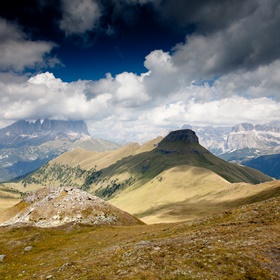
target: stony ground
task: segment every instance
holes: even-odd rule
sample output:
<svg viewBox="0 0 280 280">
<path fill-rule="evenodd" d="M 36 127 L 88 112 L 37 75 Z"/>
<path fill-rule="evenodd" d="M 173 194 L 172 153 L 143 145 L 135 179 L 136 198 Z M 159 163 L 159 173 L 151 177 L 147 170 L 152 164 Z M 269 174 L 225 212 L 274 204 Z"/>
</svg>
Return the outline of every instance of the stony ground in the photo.
<svg viewBox="0 0 280 280">
<path fill-rule="evenodd" d="M 191 222 L 123 227 L 109 226 L 66 225 L 54 228 L 16 227 L 0 227 L 0 279 L 235 279 L 280 279 L 280 197 L 253 204 Z"/>
<path fill-rule="evenodd" d="M 96 225 L 135 225 L 140 224 L 139 220 L 99 198 L 77 188 L 69 187 L 61 187 L 57 188 L 53 187 L 48 188 L 43 188 L 29 193 L 25 195 L 22 202 L 12 208 L 0 213 L 0 226 L 7 225 L 22 224 L 40 227 L 46 227 L 59 226 L 69 222 Z"/>
</svg>

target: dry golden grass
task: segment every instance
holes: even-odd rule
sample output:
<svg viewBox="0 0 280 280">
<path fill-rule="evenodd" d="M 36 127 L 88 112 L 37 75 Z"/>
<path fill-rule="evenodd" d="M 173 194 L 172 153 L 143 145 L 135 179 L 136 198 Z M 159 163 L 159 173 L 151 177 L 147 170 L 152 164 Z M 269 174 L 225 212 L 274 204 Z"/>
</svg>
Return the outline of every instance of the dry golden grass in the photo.
<svg viewBox="0 0 280 280">
<path fill-rule="evenodd" d="M 20 199 L 8 198 L 0 198 L 0 210 L 3 210 L 9 208 L 13 206 L 19 202 L 20 202 Z M 1 216 L 1 211 L 0 214 Z"/>
<path fill-rule="evenodd" d="M 50 162 L 53 163 L 67 164 L 73 167 L 80 165 L 82 169 L 88 170 L 96 166 L 97 166 L 97 169 L 101 169 L 106 168 L 111 165 L 115 163 L 125 157 L 138 154 L 145 152 L 150 151 L 155 148 L 155 145 L 162 140 L 162 137 L 158 137 L 142 145 L 138 143 L 132 143 L 125 146 L 116 150 L 104 152 L 99 152 L 89 151 L 78 148 L 72 151 L 63 154 Z"/>
<path fill-rule="evenodd" d="M 279 243 L 280 237 L 280 198 L 275 198 L 228 211 L 191 222 L 123 227 L 104 226 L 100 227 L 76 225 L 67 225 L 57 228 L 10 227 L 0 228 L 0 254 L 6 255 L 0 266 L 0 279 L 136 279 L 145 279 L 149 280 L 166 279 L 205 279 L 244 280 L 248 279 L 271 280 L 279 279 L 280 267 L 279 263 L 280 251 Z"/>
<path fill-rule="evenodd" d="M 32 191 L 38 189 L 38 187 L 42 187 L 43 186 L 33 185 L 27 185 L 25 188 L 21 181 L 17 182 L 12 182 L 4 183 L 3 185 L 8 188 L 14 189 L 20 192 L 25 192 Z"/>
<path fill-rule="evenodd" d="M 20 200 L 20 192 L 17 190 L 13 188 L 5 186 L 6 185 L 0 185 L 0 210 L 3 210 L 13 206 L 13 205 L 17 204 Z"/>
<path fill-rule="evenodd" d="M 83 169 L 88 170 L 97 166 L 97 169 L 105 168 L 115 163 L 122 158 L 132 154 L 138 149 L 140 148 L 140 145 L 136 143 L 131 144 L 123 147 L 116 150 L 104 152 L 99 152 L 89 151 L 78 148 L 72 151 L 66 153 L 58 157 L 50 162 L 50 164 L 54 163 L 67 164 L 73 167 L 79 165 Z"/>
<path fill-rule="evenodd" d="M 165 171 L 149 182 L 138 188 L 131 187 L 109 201 L 110 203 L 140 218 L 146 223 L 176 222 L 198 218 L 212 213 L 216 213 L 240 205 L 245 205 L 257 200 L 260 201 L 270 197 L 280 196 L 280 181 L 273 181 L 255 185 L 244 183 L 231 184 L 227 181 L 213 172 L 202 168 L 186 166 L 180 166 Z"/>
</svg>

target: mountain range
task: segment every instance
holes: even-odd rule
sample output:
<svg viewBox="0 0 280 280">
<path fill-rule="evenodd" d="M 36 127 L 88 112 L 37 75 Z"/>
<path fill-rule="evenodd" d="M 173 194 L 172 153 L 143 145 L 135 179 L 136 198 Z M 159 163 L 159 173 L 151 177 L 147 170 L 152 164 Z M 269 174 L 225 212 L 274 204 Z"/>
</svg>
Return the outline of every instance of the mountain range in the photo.
<svg viewBox="0 0 280 280">
<path fill-rule="evenodd" d="M 249 156 L 256 156 L 266 154 L 275 154 L 280 152 L 280 121 L 273 121 L 273 122 L 262 124 L 241 123 L 232 127 L 223 127 L 201 126 L 192 126 L 187 124 L 182 127 L 183 129 L 188 128 L 194 130 L 199 137 L 202 144 L 213 153 L 228 160 L 241 160 Z M 238 151 L 242 151 L 247 150 L 247 153 L 238 156 Z"/>
<path fill-rule="evenodd" d="M 20 181 L 0 184 L 0 278 L 8 279 L 140 279 L 279 279 L 280 274 L 279 265 L 279 206 L 280 186 L 278 181 L 254 169 L 225 161 L 200 145 L 200 141 L 195 132 L 189 129 L 170 132 L 166 137 L 159 137 L 144 144 L 131 143 L 118 149 L 104 152 L 89 151 L 79 148 L 69 151 L 52 160 Z M 3 207 L 3 202 L 12 203 L 13 207 Z"/>
<path fill-rule="evenodd" d="M 95 139 L 90 136 L 85 121 L 72 121 L 52 120 L 48 119 L 42 120 L 39 119 L 33 122 L 22 120 L 16 122 L 4 128 L 0 129 L 0 182 L 11 180 L 25 175 L 35 170 L 50 160 L 72 149 L 81 148 L 91 151 L 102 151 L 116 149 L 122 145 L 101 139 Z M 279 154 L 280 148 L 280 122 L 276 121 L 264 124 L 258 124 L 242 123 L 232 127 L 193 126 L 184 124 L 183 129 L 191 129 L 195 131 L 199 138 L 202 145 L 215 155 L 219 156 L 220 158 L 253 167 L 275 178 L 280 178 L 280 172 L 275 161 L 275 156 L 268 160 L 269 155 Z M 267 156 L 257 160 L 258 164 L 253 161 L 258 157 L 263 155 Z"/>
<path fill-rule="evenodd" d="M 52 160 L 33 173 L 29 175 L 18 183 L 8 185 L 23 192 L 42 187 L 57 186 L 70 186 L 80 188 L 92 194 L 107 200 L 117 207 L 141 219 L 145 222 L 172 221 L 172 213 L 174 204 L 183 206 L 175 219 L 188 219 L 196 214 L 190 214 L 184 207 L 189 204 L 183 202 L 192 199 L 199 200 L 199 209 L 204 203 L 205 214 L 209 211 L 215 211 L 213 205 L 204 201 L 202 197 L 211 195 L 217 200 L 222 199 L 235 191 L 239 192 L 247 184 L 256 184 L 272 180 L 272 178 L 254 169 L 228 162 L 214 155 L 199 144 L 199 140 L 194 131 L 187 129 L 172 132 L 165 137 L 159 137 L 142 145 L 138 143 L 132 143 L 117 150 L 102 152 L 86 151 L 82 149 L 76 149 L 68 152 Z M 254 195 L 267 187 L 255 187 L 247 189 L 247 194 Z M 234 189 L 231 184 L 243 184 L 241 188 Z M 228 204 L 234 205 L 234 200 Z"/>
<path fill-rule="evenodd" d="M 38 120 L 31 122 L 24 120 L 20 120 L 4 128 L 0 129 L 0 182 L 10 180 L 20 176 L 23 176 L 38 168 L 48 161 L 67 151 L 77 147 L 82 147 L 86 149 L 101 151 L 118 148 L 118 144 L 109 141 L 98 139 L 93 139 L 89 134 L 86 123 L 83 121 L 73 121 L 51 120 L 47 119 L 43 120 Z"/>
<path fill-rule="evenodd" d="M 280 149 L 280 121 L 273 121 L 273 122 L 262 124 L 241 123 L 231 128 L 227 127 L 198 126 L 184 125 L 183 128 L 189 128 L 195 130 L 202 144 L 213 153 L 221 158 L 255 168 L 267 174 L 276 178 L 280 178 L 280 169 L 276 168 L 278 162 L 274 160 L 279 157 Z"/>
</svg>

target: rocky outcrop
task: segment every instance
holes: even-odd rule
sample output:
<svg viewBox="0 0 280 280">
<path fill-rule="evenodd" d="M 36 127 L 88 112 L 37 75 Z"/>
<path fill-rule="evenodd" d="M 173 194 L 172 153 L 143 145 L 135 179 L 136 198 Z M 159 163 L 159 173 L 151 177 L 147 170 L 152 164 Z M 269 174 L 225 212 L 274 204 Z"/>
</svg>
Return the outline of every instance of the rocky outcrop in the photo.
<svg viewBox="0 0 280 280">
<path fill-rule="evenodd" d="M 200 144 L 197 136 L 195 132 L 189 129 L 181 129 L 183 130 L 178 130 L 170 132 L 162 141 L 158 143 L 157 149 L 161 152 L 166 154 L 173 153 L 183 153 L 188 152 L 195 153 L 199 152 L 193 147 Z"/>
<path fill-rule="evenodd" d="M 133 225 L 142 224 L 142 222 L 129 214 L 117 208 L 103 200 L 86 192 L 76 188 L 68 187 L 63 187 L 57 188 L 51 187 L 37 190 L 26 195 L 21 203 L 24 207 L 19 207 L 24 209 L 18 212 L 15 216 L 1 224 L 3 226 L 19 224 L 25 225 L 27 224 L 40 227 L 48 227 L 59 226 L 68 223 L 78 223 L 96 225 Z"/>
<path fill-rule="evenodd" d="M 191 143 L 199 143 L 198 137 L 197 136 L 195 132 L 189 129 L 181 129 L 183 130 L 178 130 L 170 132 L 159 144 L 159 146 L 164 143 L 167 142 L 171 143 L 173 142 L 180 141 L 184 143 L 190 144 Z"/>
</svg>

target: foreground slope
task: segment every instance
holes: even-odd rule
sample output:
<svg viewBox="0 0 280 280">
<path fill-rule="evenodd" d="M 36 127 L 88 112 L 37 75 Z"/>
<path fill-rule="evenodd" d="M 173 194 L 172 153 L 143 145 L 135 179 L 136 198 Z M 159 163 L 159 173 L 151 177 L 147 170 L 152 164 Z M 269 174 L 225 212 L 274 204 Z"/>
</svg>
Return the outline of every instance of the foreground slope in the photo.
<svg viewBox="0 0 280 280">
<path fill-rule="evenodd" d="M 20 227 L 0 227 L 0 253 L 2 261 L 0 265 L 0 279 L 6 279 L 145 279 L 149 280 L 166 279 L 214 279 L 229 280 L 244 279 L 275 280 L 280 278 L 280 250 L 279 246 L 280 234 L 280 197 L 260 202 L 191 222 L 123 227 L 108 226 L 66 225 L 62 227 L 50 228 Z"/>
</svg>

